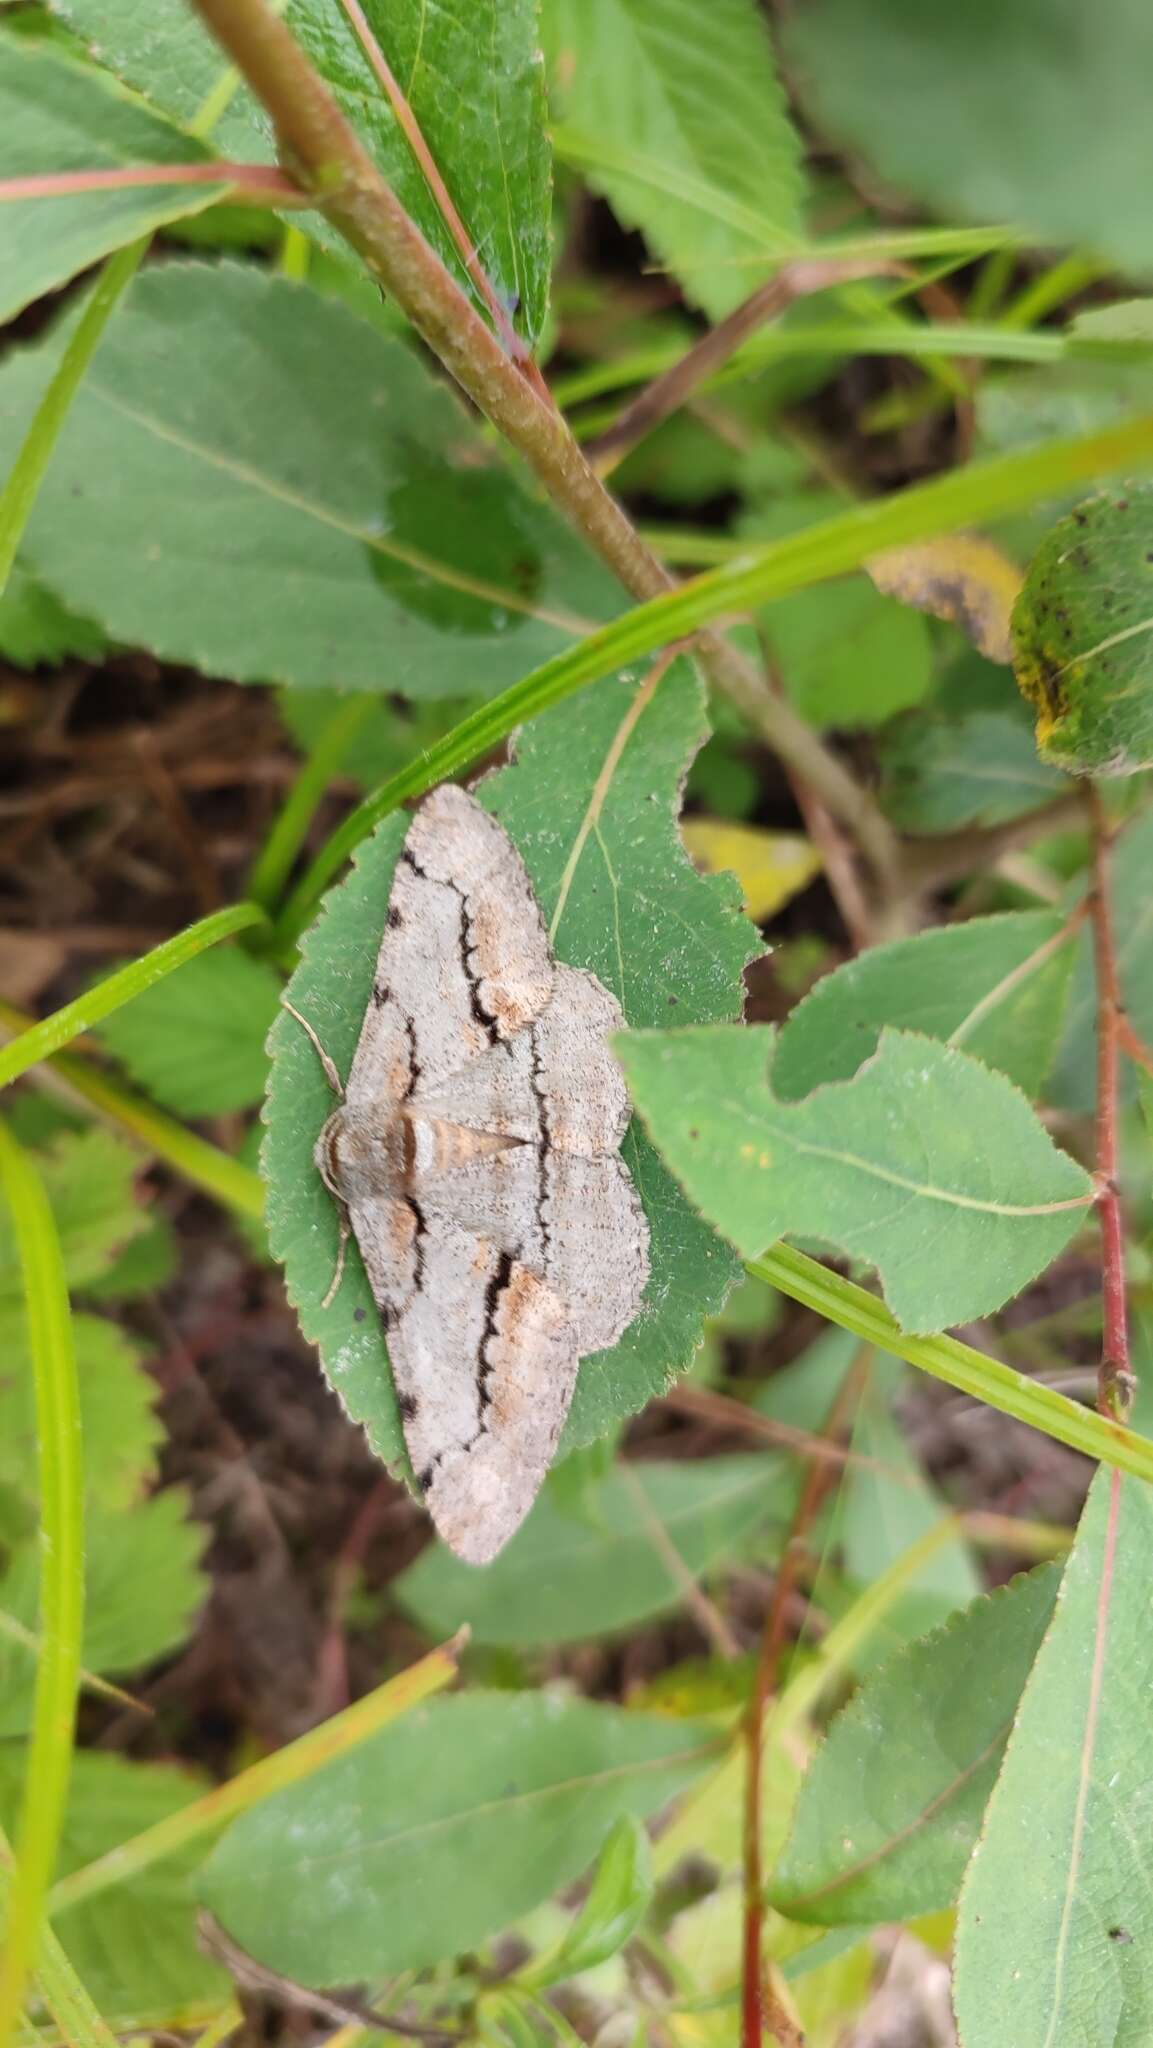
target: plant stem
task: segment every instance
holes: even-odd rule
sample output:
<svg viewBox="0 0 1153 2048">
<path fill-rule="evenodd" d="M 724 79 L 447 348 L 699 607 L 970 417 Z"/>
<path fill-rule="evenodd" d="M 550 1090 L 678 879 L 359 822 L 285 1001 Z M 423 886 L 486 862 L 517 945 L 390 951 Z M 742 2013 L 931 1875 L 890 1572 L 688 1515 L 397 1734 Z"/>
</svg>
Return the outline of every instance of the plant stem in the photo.
<svg viewBox="0 0 1153 2048">
<path fill-rule="evenodd" d="M 674 588 L 668 573 L 592 469 L 559 411 L 526 379 L 416 227 L 289 30 L 264 0 L 193 0 L 199 12 L 268 111 L 277 130 L 286 168 L 313 192 L 316 202 L 362 257 L 446 368 L 492 424 L 525 459 L 544 489 L 636 600 L 665 596 Z M 879 875 L 888 879 L 897 867 L 896 837 L 872 797 L 790 707 L 774 699 L 752 664 L 713 631 L 698 640 L 698 653 L 710 677 L 785 761 L 798 770 L 855 836 Z"/>
<path fill-rule="evenodd" d="M 1110 897 L 1110 853 L 1112 830 L 1099 785 L 1087 778 L 1083 789 L 1092 827 L 1093 878 L 1089 902 L 1097 983 L 1097 1053 L 1096 1154 L 1102 1266 L 1103 1349 L 1098 1382 L 1098 1408 L 1105 1417 L 1126 1421 L 1133 1393 L 1127 1318 L 1124 1223 L 1119 1183 L 1118 1107 L 1120 1062 L 1120 1026 L 1123 1009 Z"/>
<path fill-rule="evenodd" d="M 184 929 L 136 961 L 114 973 L 13 1040 L 0 1051 L 0 1088 L 8 1085 L 30 1067 L 51 1054 L 204 950 L 252 925 L 266 922 L 258 905 L 243 902 L 217 912 Z"/>
<path fill-rule="evenodd" d="M 779 318 L 796 300 L 842 282 L 893 269 L 878 258 L 849 261 L 799 260 L 788 264 L 710 330 L 632 400 L 605 432 L 584 445 L 600 474 L 605 476 L 627 453 L 688 401 L 693 393 L 735 355 L 746 339 L 761 327 Z"/>
<path fill-rule="evenodd" d="M 807 1464 L 801 1492 L 783 1550 L 763 1633 L 753 1688 L 745 1721 L 746 1762 L 743 1843 L 743 1943 L 741 2048 L 762 2048 L 766 2006 L 763 1964 L 764 1878 L 762 1852 L 763 1824 L 763 1766 L 766 1717 L 769 1703 L 777 1689 L 789 1610 L 807 1548 L 808 1536 L 825 1497 L 838 1476 L 836 1467 L 823 1458 L 811 1458 Z M 866 1383 L 871 1346 L 862 1346 L 838 1390 L 820 1433 L 826 1441 L 844 1438 Z"/>
</svg>

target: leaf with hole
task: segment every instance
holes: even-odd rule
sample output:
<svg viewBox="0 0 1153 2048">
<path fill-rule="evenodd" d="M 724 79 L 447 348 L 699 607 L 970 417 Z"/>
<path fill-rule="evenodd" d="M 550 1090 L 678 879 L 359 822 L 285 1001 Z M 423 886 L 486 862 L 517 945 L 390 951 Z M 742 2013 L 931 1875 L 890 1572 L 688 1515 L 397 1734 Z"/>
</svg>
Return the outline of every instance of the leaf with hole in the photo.
<svg viewBox="0 0 1153 2048">
<path fill-rule="evenodd" d="M 976 1599 L 949 1623 L 903 1648 L 871 1676 L 837 1717 L 804 1778 L 787 1845 L 772 1880 L 772 1902 L 791 1919 L 833 1925 L 897 1922 L 953 1903 L 979 1828 L 1023 1687 L 1052 1614 L 1062 1568 L 1048 1564 L 1014 1579 L 1009 1587 Z"/>
<path fill-rule="evenodd" d="M 650 1024 L 675 1012 L 689 1020 L 733 1017 L 742 1005 L 741 969 L 756 950 L 756 934 L 740 914 L 731 878 L 700 878 L 686 856 L 674 822 L 681 778 L 705 731 L 700 686 L 683 661 L 654 683 L 612 678 L 522 730 L 515 764 L 480 783 L 477 793 L 514 839 L 526 863 L 559 960 L 594 971 L 617 997 L 629 1022 Z M 322 1307 L 335 1269 L 340 1218 L 313 1162 L 313 1147 L 333 1103 L 315 1052 L 296 1021 L 286 1014 L 275 1023 L 262 1169 L 268 1185 L 268 1232 L 306 1336 L 318 1343 L 330 1381 L 380 1457 L 401 1456 L 399 1422 L 379 1314 L 354 1247 L 333 1303 Z M 693 1211 L 634 1122 L 622 1152 L 649 1217 L 652 1273 L 641 1313 L 613 1350 L 583 1360 L 564 1444 L 569 1449 L 590 1441 L 658 1393 L 689 1363 L 699 1341 L 703 1317 L 719 1309 L 740 1269 L 731 1253 Z M 358 850 L 356 865 L 306 937 L 287 999 L 313 1026 L 342 1075 L 347 1073 L 369 997 L 391 881 L 407 820 L 393 815 Z"/>
<path fill-rule="evenodd" d="M 202 1898 L 236 1940 L 259 1960 L 308 1984 L 370 1980 L 451 1957 L 481 1944 L 586 1871 L 621 1814 L 645 1819 L 694 1782 L 716 1755 L 717 1735 L 708 1725 L 625 1711 L 560 1694 L 477 1692 L 431 1702 L 287 1791 L 273 1794 L 235 1823 L 209 1857 L 201 1878 Z"/>
<path fill-rule="evenodd" d="M 455 397 L 402 342 L 392 342 L 337 302 L 251 266 L 174 262 L 144 272 L 119 308 L 69 413 L 26 534 L 27 563 L 69 607 L 97 620 L 111 637 L 234 679 L 437 697 L 502 689 L 620 608 L 615 583 L 553 512 L 534 498 L 492 452 Z M 34 347 L 14 352 L 0 370 L 0 467 L 13 458 L 58 358 L 67 321 Z"/>
<path fill-rule="evenodd" d="M 716 1026 L 676 1032 L 628 1032 L 616 1040 L 635 1103 L 669 1163 L 697 1206 L 749 1258 L 784 1234 L 816 1237 L 878 1267 L 889 1306 L 904 1329 L 927 1334 L 993 1311 L 1051 1262 L 1087 1217 L 1092 1183 L 1082 1168 L 1055 1147 L 1024 1096 L 1005 1079 L 964 1054 L 912 1033 L 884 1029 L 875 1053 L 852 1080 L 828 1084 L 800 1103 L 780 1102 L 771 1085 L 772 1032 Z"/>
</svg>

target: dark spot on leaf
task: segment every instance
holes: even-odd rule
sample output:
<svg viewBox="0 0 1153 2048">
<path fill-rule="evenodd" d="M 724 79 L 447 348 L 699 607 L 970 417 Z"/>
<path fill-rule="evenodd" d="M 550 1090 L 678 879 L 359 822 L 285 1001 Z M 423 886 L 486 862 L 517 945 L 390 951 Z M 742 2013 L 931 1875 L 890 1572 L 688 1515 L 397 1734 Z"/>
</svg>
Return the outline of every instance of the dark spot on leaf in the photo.
<svg viewBox="0 0 1153 2048">
<path fill-rule="evenodd" d="M 366 1318 L 367 1310 L 362 1306 L 355 1309 L 353 1315 L 353 1320 L 357 1323 L 362 1323 Z"/>
<path fill-rule="evenodd" d="M 691 1140 L 695 1140 L 699 1139 L 700 1133 L 698 1128 L 689 1128 L 688 1135 Z"/>
<path fill-rule="evenodd" d="M 1112 1941 L 1123 1944 L 1132 1944 L 1133 1935 L 1124 1927 L 1118 1925 L 1111 1927 L 1108 1931 L 1108 1938 Z"/>
</svg>

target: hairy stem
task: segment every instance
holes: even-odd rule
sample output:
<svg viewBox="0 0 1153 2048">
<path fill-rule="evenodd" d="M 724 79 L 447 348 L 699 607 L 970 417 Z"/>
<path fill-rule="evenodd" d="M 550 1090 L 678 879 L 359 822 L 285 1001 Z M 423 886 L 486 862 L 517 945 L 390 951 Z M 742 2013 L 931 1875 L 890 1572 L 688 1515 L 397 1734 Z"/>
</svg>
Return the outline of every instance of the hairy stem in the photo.
<svg viewBox="0 0 1153 2048">
<path fill-rule="evenodd" d="M 1131 1403 L 1133 1383 L 1130 1361 L 1126 1295 L 1124 1223 L 1119 1184 L 1118 1106 L 1123 1007 L 1110 898 L 1110 856 L 1112 829 L 1099 787 L 1089 779 L 1083 786 L 1092 828 L 1093 876 L 1090 905 L 1097 987 L 1097 1059 L 1096 1156 L 1102 1263 L 1103 1350 L 1098 1383 L 1098 1406 L 1103 1416 L 1125 1421 Z"/>
<path fill-rule="evenodd" d="M 265 0 L 194 0 L 197 9 L 270 114 L 287 170 L 310 189 L 318 206 L 359 253 L 463 390 L 526 461 L 550 497 L 638 601 L 654 598 L 672 589 L 671 578 L 587 461 L 561 415 L 522 374 L 415 225 L 289 30 Z M 723 639 L 708 631 L 696 643 L 706 671 L 783 760 L 798 771 L 856 837 L 880 878 L 890 879 L 897 866 L 896 837 L 870 795 L 787 704 L 775 701 L 753 665 Z"/>
</svg>

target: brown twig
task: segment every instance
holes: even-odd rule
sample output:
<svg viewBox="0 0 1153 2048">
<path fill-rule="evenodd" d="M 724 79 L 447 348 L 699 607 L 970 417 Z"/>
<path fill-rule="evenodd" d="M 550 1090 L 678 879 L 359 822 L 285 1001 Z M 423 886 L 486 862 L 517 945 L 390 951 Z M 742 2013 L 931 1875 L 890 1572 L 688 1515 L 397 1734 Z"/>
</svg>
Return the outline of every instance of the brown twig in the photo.
<svg viewBox="0 0 1153 2048">
<path fill-rule="evenodd" d="M 1024 848 L 1081 820 L 1083 801 L 1079 791 L 1074 786 L 1037 809 L 993 825 L 965 827 L 954 832 L 905 839 L 902 854 L 902 875 L 910 893 L 921 893 L 951 883 L 1017 849 Z"/>
<path fill-rule="evenodd" d="M 466 2039 L 460 2028 L 407 2022 L 382 2013 L 350 1991 L 338 1997 L 301 1984 L 253 1958 L 206 1909 L 201 1909 L 197 1921 L 198 1943 L 206 1954 L 228 1971 L 239 1989 L 280 1998 L 293 2009 L 313 2012 L 339 2025 L 354 2024 L 372 2032 L 381 2031 L 419 2042 L 440 2043 Z"/>
<path fill-rule="evenodd" d="M 396 301 L 410 322 L 489 421 L 523 457 L 550 497 L 635 599 L 643 601 L 671 591 L 672 579 L 591 467 L 560 413 L 528 383 L 408 214 L 349 124 L 326 84 L 266 0 L 193 0 L 202 17 L 272 118 L 286 163 Z M 832 811 L 855 834 L 877 875 L 889 883 L 897 869 L 897 838 L 873 798 L 788 704 L 774 700 L 753 664 L 717 632 L 701 633 L 697 649 L 708 674 L 775 751 L 801 773 Z"/>
<path fill-rule="evenodd" d="M 745 1725 L 746 1765 L 743 1847 L 743 1943 L 741 2048 L 762 2048 L 767 2014 L 763 1964 L 764 1880 L 762 1849 L 763 1813 L 763 1757 L 767 1708 L 777 1686 L 791 1600 L 797 1586 L 808 1535 L 835 1476 L 833 1468 L 823 1460 L 812 1459 L 807 1467 L 801 1493 L 783 1550 L 765 1626 Z M 870 1354 L 869 1347 L 862 1347 L 840 1386 L 826 1418 L 821 1435 L 834 1439 L 844 1436 L 866 1385 Z"/>
<path fill-rule="evenodd" d="M 693 393 L 731 359 L 751 334 L 782 315 L 797 299 L 854 279 L 893 272 L 894 266 L 878 258 L 799 260 L 787 265 L 686 351 L 680 359 L 642 391 L 603 434 L 586 443 L 586 452 L 601 476 L 607 474 L 636 445 L 689 400 Z"/>
<path fill-rule="evenodd" d="M 384 89 L 400 127 L 461 256 L 466 271 L 488 307 L 504 347 L 545 400 L 551 404 L 551 395 L 535 360 L 511 322 L 506 307 L 481 264 L 477 246 L 463 222 L 409 102 L 400 85 L 360 5 L 358 0 L 339 0 L 371 66 Z"/>
<path fill-rule="evenodd" d="M 1092 830 L 1093 874 L 1090 902 L 1097 989 L 1097 1057 L 1096 1154 L 1102 1266 L 1103 1346 L 1098 1385 L 1098 1409 L 1108 1418 L 1125 1422 L 1131 1405 L 1133 1380 L 1130 1362 L 1126 1296 L 1124 1224 L 1119 1182 L 1118 1106 L 1119 1102 L 1120 1026 L 1123 1009 L 1110 897 L 1110 856 L 1112 829 L 1100 788 L 1091 778 L 1082 784 Z"/>
<path fill-rule="evenodd" d="M 668 1530 L 654 1510 L 635 1466 L 626 1460 L 620 1462 L 617 1469 L 625 1485 L 631 1493 L 651 1542 L 694 1615 L 704 1635 L 722 1659 L 730 1661 L 740 1656 L 741 1647 L 724 1617 L 700 1585 L 696 1576 L 684 1560 Z"/>
</svg>

